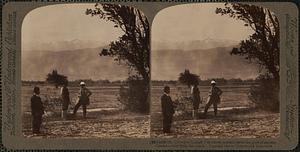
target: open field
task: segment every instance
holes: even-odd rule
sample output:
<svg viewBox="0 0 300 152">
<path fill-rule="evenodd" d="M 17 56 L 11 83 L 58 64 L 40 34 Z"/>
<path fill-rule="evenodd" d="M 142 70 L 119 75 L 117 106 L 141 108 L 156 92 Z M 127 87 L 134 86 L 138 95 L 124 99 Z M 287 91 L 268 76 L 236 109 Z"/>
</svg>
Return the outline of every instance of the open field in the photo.
<svg viewBox="0 0 300 152">
<path fill-rule="evenodd" d="M 210 108 L 207 119 L 192 120 L 190 110 L 185 114 L 175 113 L 174 122 L 172 128 L 173 133 L 169 134 L 163 134 L 161 130 L 162 124 L 160 97 L 162 94 L 162 85 L 152 86 L 151 95 L 151 116 L 138 114 L 124 111 L 118 99 L 119 86 L 115 86 L 87 87 L 92 91 L 91 102 L 88 108 L 88 119 L 82 119 L 81 107 L 76 118 L 64 121 L 60 117 L 60 104 L 55 104 L 51 107 L 46 107 L 46 112 L 41 130 L 44 133 L 40 136 L 33 136 L 36 138 L 55 138 L 60 137 L 83 138 L 95 137 L 100 138 L 146 138 L 150 136 L 150 131 L 152 137 L 167 138 L 177 137 L 184 138 L 188 138 L 192 137 L 197 138 L 259 138 L 278 137 L 280 129 L 279 113 L 270 113 L 254 109 L 252 104 L 249 100 L 247 96 L 250 86 L 248 85 L 234 85 L 218 86 L 223 90 L 222 100 L 219 106 L 219 115 L 216 117 L 213 116 L 212 108 Z M 33 86 L 22 86 L 22 95 L 23 133 L 25 137 L 32 137 L 31 130 L 30 103 L 30 98 L 32 94 Z M 60 91 L 52 86 L 41 86 L 41 94 L 42 100 L 57 98 Z M 173 100 L 182 96 L 189 96 L 190 90 L 185 86 L 170 85 L 171 89 L 171 95 Z M 69 87 L 71 100 L 70 113 L 75 104 L 79 87 Z M 201 86 L 200 89 L 202 100 L 206 100 L 208 94 L 209 86 Z M 203 110 L 205 103 L 200 104 L 200 109 Z"/>
<path fill-rule="evenodd" d="M 76 118 L 70 118 L 70 120 L 63 121 L 60 117 L 61 105 L 57 102 L 51 103 L 51 106 L 46 107 L 46 113 L 43 118 L 43 123 L 41 129 L 43 133 L 40 137 L 50 138 L 61 137 L 84 138 L 95 137 L 108 138 L 112 137 L 121 138 L 133 137 L 138 138 L 144 138 L 149 137 L 150 131 L 150 120 L 149 115 L 143 115 L 124 111 L 122 105 L 118 100 L 119 86 L 103 86 L 99 87 L 94 86 L 88 87 L 91 91 L 92 95 L 90 98 L 90 104 L 87 108 L 87 119 L 82 119 L 82 112 L 80 108 L 77 114 Z M 30 104 L 30 99 L 32 95 L 33 86 L 22 86 L 22 110 L 23 134 L 27 137 L 31 137 L 31 127 Z M 53 86 L 46 86 L 40 86 L 41 92 L 41 97 L 44 103 L 46 100 L 51 101 L 58 98 L 60 89 Z M 71 113 L 76 102 L 79 89 L 79 87 L 69 87 L 71 101 L 71 105 L 68 112 Z"/>
<path fill-rule="evenodd" d="M 173 133 L 167 135 L 162 133 L 162 122 L 160 98 L 163 92 L 163 86 L 156 85 L 158 86 L 152 86 L 151 95 L 151 137 L 164 137 L 168 138 L 175 137 L 184 137 L 207 138 L 226 138 L 230 137 L 243 138 L 257 138 L 278 137 L 280 129 L 279 114 L 256 110 L 248 98 L 249 85 L 230 85 L 218 86 L 223 92 L 221 98 L 221 102 L 218 106 L 219 109 L 217 118 L 213 116 L 212 107 L 209 110 L 207 119 L 201 119 L 193 120 L 191 116 L 191 108 L 188 114 L 183 115 L 175 112 L 172 128 Z M 190 96 L 190 90 L 185 86 L 170 85 L 171 89 L 171 96 L 173 100 L 182 96 Z M 203 111 L 206 99 L 208 95 L 209 86 L 200 86 L 200 95 L 204 101 L 200 106 L 200 110 Z"/>
</svg>

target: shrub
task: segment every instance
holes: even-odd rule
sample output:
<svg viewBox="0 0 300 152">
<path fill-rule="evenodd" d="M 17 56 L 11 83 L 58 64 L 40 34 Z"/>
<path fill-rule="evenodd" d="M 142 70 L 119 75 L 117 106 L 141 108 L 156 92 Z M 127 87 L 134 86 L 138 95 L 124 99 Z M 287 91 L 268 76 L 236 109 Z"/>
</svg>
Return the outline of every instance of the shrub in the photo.
<svg viewBox="0 0 300 152">
<path fill-rule="evenodd" d="M 58 97 L 46 95 L 44 98 L 45 99 L 42 99 L 45 112 L 46 112 L 51 115 L 60 115 L 61 111 L 61 107 L 62 99 Z"/>
<path fill-rule="evenodd" d="M 47 114 L 47 116 L 58 116 L 60 117 L 62 109 L 62 98 L 54 95 L 46 95 L 42 97 L 42 99 L 43 105 L 45 109 L 44 109 Z M 73 111 L 74 108 L 77 103 L 77 97 L 73 97 L 75 98 L 70 98 L 71 101 L 68 107 L 69 112 Z"/>
<path fill-rule="evenodd" d="M 176 114 L 174 115 L 179 116 L 190 116 L 191 110 L 192 112 L 193 106 L 192 97 L 190 96 L 180 96 L 180 97 L 174 100 L 176 112 Z"/>
<path fill-rule="evenodd" d="M 67 84 L 68 82 L 67 76 L 66 76 L 59 74 L 58 74 L 57 70 L 53 70 L 52 73 L 48 73 L 47 76 L 46 81 L 51 84 L 54 84 L 57 89 L 59 85 Z"/>
<path fill-rule="evenodd" d="M 261 75 L 258 79 L 259 85 L 255 86 L 252 86 L 250 89 L 249 96 L 248 96 L 250 100 L 254 103 L 257 108 L 274 112 L 279 112 L 279 81 L 269 76 L 265 75 Z"/>
<path fill-rule="evenodd" d="M 124 109 L 127 110 L 134 112 L 144 113 L 148 114 L 149 112 L 149 101 L 148 94 L 149 90 L 148 83 L 136 77 L 130 77 L 128 80 L 128 86 L 121 86 L 120 90 L 120 94 L 118 100 L 124 105 Z"/>
<path fill-rule="evenodd" d="M 183 84 L 186 84 L 190 89 L 191 85 L 198 85 L 200 80 L 199 76 L 195 74 L 190 73 L 190 72 L 187 68 L 184 72 L 179 74 L 179 76 L 178 81 Z"/>
</svg>

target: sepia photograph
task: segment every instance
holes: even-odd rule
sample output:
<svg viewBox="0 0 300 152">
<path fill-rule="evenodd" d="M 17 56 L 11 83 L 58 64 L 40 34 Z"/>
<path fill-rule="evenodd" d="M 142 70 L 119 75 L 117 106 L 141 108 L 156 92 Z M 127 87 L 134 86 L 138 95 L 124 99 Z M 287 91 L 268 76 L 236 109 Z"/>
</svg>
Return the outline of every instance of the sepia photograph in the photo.
<svg viewBox="0 0 300 152">
<path fill-rule="evenodd" d="M 210 1 L 188 2 L 180 1 L 142 2 L 138 1 L 94 2 L 59 1 L 53 2 L 46 1 L 36 2 L 31 1 L 13 2 L 3 2 L 2 17 L 2 42 L 1 65 L 2 105 L 1 112 L 2 118 L 1 149 L 8 150 L 146 150 L 290 150 L 297 149 L 298 143 L 299 91 L 298 44 L 299 37 L 298 8 L 296 2 L 216 2 Z"/>
<path fill-rule="evenodd" d="M 144 13 L 133 7 L 116 4 L 83 3 L 79 4 L 64 4 L 50 5 L 34 9 L 25 16 L 22 26 L 21 41 L 21 73 L 22 85 L 21 96 L 22 128 L 23 136 L 30 138 L 144 138 L 150 137 L 149 93 L 150 69 L 150 58 L 149 23 Z"/>
<path fill-rule="evenodd" d="M 278 138 L 280 133 L 279 70 L 279 22 L 275 14 L 267 8 L 254 5 L 235 3 L 199 3 L 197 4 L 187 4 L 172 6 L 161 10 L 155 17 L 152 25 L 151 36 L 151 137 L 162 138 Z"/>
</svg>

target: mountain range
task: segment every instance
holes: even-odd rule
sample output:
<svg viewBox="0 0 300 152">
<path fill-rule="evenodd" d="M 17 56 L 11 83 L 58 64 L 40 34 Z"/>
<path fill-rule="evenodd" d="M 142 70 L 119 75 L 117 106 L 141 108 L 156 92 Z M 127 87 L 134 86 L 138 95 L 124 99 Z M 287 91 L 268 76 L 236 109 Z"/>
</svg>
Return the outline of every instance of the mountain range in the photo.
<svg viewBox="0 0 300 152">
<path fill-rule="evenodd" d="M 221 77 L 228 78 L 243 78 L 241 79 L 255 78 L 258 74 L 257 66 L 254 64 L 250 64 L 242 57 L 230 54 L 231 49 L 239 44 L 238 43 L 230 40 L 216 40 L 206 39 L 206 40 L 197 41 L 199 40 L 182 42 L 181 43 L 153 42 L 151 54 L 151 76 L 152 80 L 177 80 L 179 73 L 183 72 L 185 69 L 189 69 L 193 73 L 200 75 L 201 79 Z M 93 48 L 89 48 L 85 45 L 80 46 L 87 48 L 79 49 L 72 49 L 72 47 L 66 47 L 74 43 L 83 44 L 81 41 L 74 40 L 73 42 L 56 44 L 60 48 L 55 48 L 49 49 L 47 45 L 37 50 L 22 50 L 22 80 L 45 80 L 48 73 L 55 69 L 60 73 L 67 76 L 69 80 L 86 79 L 101 80 L 99 79 L 116 80 L 125 80 L 128 76 L 128 68 L 124 65 L 120 65 L 110 57 L 99 56 L 99 52 L 107 46 Z M 154 49 L 158 47 L 160 49 Z"/>
<path fill-rule="evenodd" d="M 100 46 L 105 46 L 105 44 L 101 43 L 101 42 L 89 40 L 85 40 L 73 39 L 74 40 L 69 40 L 53 42 L 49 41 L 50 42 L 38 42 L 40 41 L 32 42 L 23 42 L 22 47 L 23 50 L 26 51 L 38 50 L 41 51 L 53 51 L 70 50 L 74 50 L 92 48 L 96 48 Z"/>
<path fill-rule="evenodd" d="M 250 63 L 241 56 L 231 55 L 229 54 L 234 46 L 230 47 L 220 47 L 208 49 L 186 50 L 156 50 L 151 52 L 151 76 L 152 80 L 177 80 L 180 73 L 184 72 L 185 69 L 189 69 L 191 73 L 199 75 L 201 79 L 216 78 L 224 78 L 228 79 L 233 78 L 238 78 L 245 79 L 256 78 L 258 75 L 258 71 L 257 67 L 254 63 Z"/>
<path fill-rule="evenodd" d="M 101 48 L 96 48 L 92 49 L 65 50 L 61 51 L 22 51 L 22 80 L 45 80 L 47 74 L 51 72 L 55 68 L 59 73 L 67 76 L 69 80 L 86 79 L 101 80 L 99 79 L 116 80 L 125 80 L 128 76 L 128 70 L 126 66 L 120 65 L 116 62 L 111 57 L 107 57 L 99 56 L 99 52 L 103 49 Z"/>
<path fill-rule="evenodd" d="M 182 51 L 189 50 L 195 50 L 202 49 L 200 50 L 209 49 L 220 47 L 227 47 L 234 46 L 239 44 L 239 41 L 223 39 L 217 39 L 205 38 L 207 39 L 199 40 L 194 40 L 188 41 L 190 40 L 184 41 L 180 41 L 176 42 L 176 41 L 154 41 L 151 46 L 152 50 L 174 50 L 184 50 Z"/>
</svg>

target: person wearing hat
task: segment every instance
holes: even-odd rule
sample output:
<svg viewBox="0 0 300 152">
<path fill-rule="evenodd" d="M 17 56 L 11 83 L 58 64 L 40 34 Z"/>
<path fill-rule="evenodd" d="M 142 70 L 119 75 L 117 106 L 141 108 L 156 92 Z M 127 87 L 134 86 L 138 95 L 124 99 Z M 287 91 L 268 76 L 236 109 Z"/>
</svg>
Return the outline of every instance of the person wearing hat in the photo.
<svg viewBox="0 0 300 152">
<path fill-rule="evenodd" d="M 43 104 L 39 95 L 40 94 L 40 90 L 39 87 L 34 87 L 33 94 L 33 96 L 31 98 L 31 106 L 32 122 L 32 130 L 33 134 L 38 134 L 40 133 L 40 129 L 42 122 L 42 116 L 44 113 L 44 108 Z"/>
<path fill-rule="evenodd" d="M 214 114 L 216 117 L 217 113 L 217 106 L 220 102 L 220 95 L 222 94 L 222 90 L 220 89 L 216 86 L 216 83 L 213 79 L 211 82 L 211 88 L 209 92 L 209 95 L 207 104 L 205 106 L 204 112 L 204 116 L 206 116 L 208 109 L 212 104 L 213 106 L 214 110 Z"/>
<path fill-rule="evenodd" d="M 170 88 L 169 86 L 165 86 L 164 89 L 164 93 L 161 97 L 162 117 L 163 115 L 163 132 L 166 133 L 170 133 L 173 116 L 174 112 L 175 114 L 173 102 L 169 94 L 170 92 Z"/>
<path fill-rule="evenodd" d="M 88 104 L 89 106 L 89 98 L 92 94 L 90 90 L 88 88 L 87 89 L 85 84 L 86 83 L 82 82 L 81 81 L 80 86 L 79 99 L 78 103 L 76 104 L 74 108 L 73 115 L 76 115 L 76 113 L 80 106 L 82 106 L 83 112 L 83 117 L 86 118 L 86 108 Z"/>
<path fill-rule="evenodd" d="M 69 91 L 67 87 L 67 83 L 66 81 L 63 85 L 62 89 L 61 87 L 61 91 L 62 107 L 62 111 L 61 115 L 62 119 L 66 120 L 67 118 L 67 113 L 68 107 L 70 103 Z"/>
</svg>

